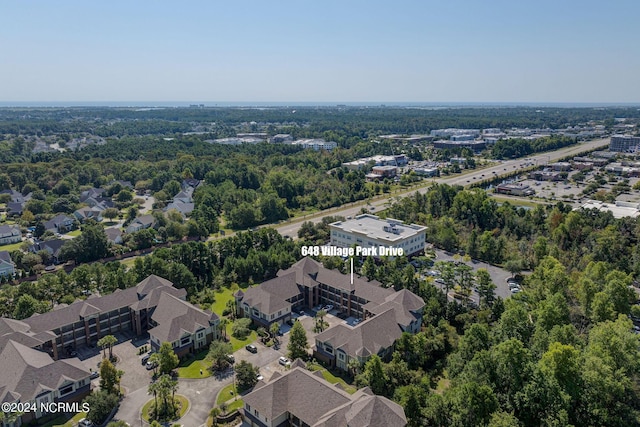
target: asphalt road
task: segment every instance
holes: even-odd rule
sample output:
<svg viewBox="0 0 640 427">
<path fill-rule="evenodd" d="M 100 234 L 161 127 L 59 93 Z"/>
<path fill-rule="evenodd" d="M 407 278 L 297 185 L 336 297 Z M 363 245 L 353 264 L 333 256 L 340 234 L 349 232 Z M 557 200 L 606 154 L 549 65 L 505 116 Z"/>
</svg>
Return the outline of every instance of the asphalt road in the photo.
<svg viewBox="0 0 640 427">
<path fill-rule="evenodd" d="M 385 208 L 394 199 L 408 196 L 416 192 L 426 193 L 432 183 L 445 183 L 451 185 L 459 185 L 466 186 L 478 181 L 524 169 L 524 159 L 514 159 L 500 162 L 493 166 L 458 175 L 432 179 L 422 187 L 372 201 L 368 206 L 365 202 L 359 202 L 336 208 L 329 209 L 278 225 L 268 225 L 279 231 L 281 235 L 296 239 L 298 231 L 305 220 L 314 223 L 318 223 L 326 216 L 341 216 L 345 217 L 357 215 L 364 206 L 374 213 Z M 609 146 L 609 139 L 600 139 L 581 143 L 577 145 L 550 152 L 534 155 L 527 157 L 529 163 L 540 165 L 551 163 L 570 156 L 575 156 L 585 152 Z"/>
</svg>

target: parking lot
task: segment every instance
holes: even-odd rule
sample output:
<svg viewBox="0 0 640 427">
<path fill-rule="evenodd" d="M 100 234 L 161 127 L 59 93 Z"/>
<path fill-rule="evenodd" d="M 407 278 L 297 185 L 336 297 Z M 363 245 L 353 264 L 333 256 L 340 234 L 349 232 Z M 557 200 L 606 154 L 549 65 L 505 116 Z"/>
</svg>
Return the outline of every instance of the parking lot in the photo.
<svg viewBox="0 0 640 427">
<path fill-rule="evenodd" d="M 125 372 L 121 380 L 121 385 L 126 391 L 135 390 L 150 382 L 152 371 L 148 371 L 141 362 L 142 355 L 138 354 L 139 348 L 146 344 L 148 348 L 148 336 L 135 339 L 130 339 L 122 340 L 125 336 L 120 336 L 121 340 L 113 347 L 113 353 L 118 359 L 116 364 L 116 368 Z M 99 365 L 102 360 L 102 350 L 98 348 L 91 349 L 82 347 L 78 349 L 79 356 L 82 351 L 86 355 L 91 351 L 90 357 L 80 358 L 87 370 L 95 371 L 99 371 Z M 93 380 L 95 388 L 99 386 L 99 377 Z"/>
<path fill-rule="evenodd" d="M 499 267 L 480 261 L 473 260 L 465 264 L 471 266 L 474 272 L 481 268 L 486 269 L 490 275 L 494 284 L 496 285 L 495 295 L 504 299 L 510 297 L 512 294 L 506 281 L 507 279 L 511 277 L 511 273 Z M 448 253 L 442 250 L 435 249 L 436 257 L 435 261 L 446 261 L 451 262 L 460 261 L 454 254 Z M 473 290 L 471 297 L 472 301 L 479 304 L 479 295 Z M 434 283 L 442 289 L 443 289 L 441 285 Z M 450 295 L 449 297 L 450 301 L 452 298 Z"/>
</svg>

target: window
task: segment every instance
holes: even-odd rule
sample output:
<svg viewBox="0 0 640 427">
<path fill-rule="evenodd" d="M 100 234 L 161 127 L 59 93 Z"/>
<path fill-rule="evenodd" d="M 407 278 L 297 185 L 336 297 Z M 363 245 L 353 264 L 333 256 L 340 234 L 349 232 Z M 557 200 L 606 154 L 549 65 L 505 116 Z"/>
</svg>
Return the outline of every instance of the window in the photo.
<svg viewBox="0 0 640 427">
<path fill-rule="evenodd" d="M 252 411 L 251 410 L 251 408 L 249 404 L 245 404 L 246 406 L 247 413 L 248 412 Z"/>
<path fill-rule="evenodd" d="M 259 417 L 259 413 L 256 408 L 255 410 L 254 408 L 254 415 L 257 417 Z"/>
<path fill-rule="evenodd" d="M 72 392 L 73 392 L 73 386 L 72 384 L 60 389 L 59 390 L 59 394 L 60 396 L 64 396 Z"/>
<path fill-rule="evenodd" d="M 181 339 L 180 344 L 182 346 L 187 345 L 190 341 L 190 337 L 185 337 Z"/>
</svg>

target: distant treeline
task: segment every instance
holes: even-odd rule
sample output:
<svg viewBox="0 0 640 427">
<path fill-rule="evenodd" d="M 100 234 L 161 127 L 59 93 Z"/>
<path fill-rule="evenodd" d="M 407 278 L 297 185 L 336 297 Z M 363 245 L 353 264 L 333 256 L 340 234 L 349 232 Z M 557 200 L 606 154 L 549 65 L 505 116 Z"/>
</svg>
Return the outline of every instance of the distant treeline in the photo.
<svg viewBox="0 0 640 427">
<path fill-rule="evenodd" d="M 505 159 L 521 157 L 536 153 L 554 150 L 568 146 L 576 143 L 576 139 L 571 137 L 563 136 L 550 136 L 531 140 L 521 138 L 507 139 L 501 139 L 494 144 L 491 150 L 491 157 L 495 159 Z"/>
</svg>

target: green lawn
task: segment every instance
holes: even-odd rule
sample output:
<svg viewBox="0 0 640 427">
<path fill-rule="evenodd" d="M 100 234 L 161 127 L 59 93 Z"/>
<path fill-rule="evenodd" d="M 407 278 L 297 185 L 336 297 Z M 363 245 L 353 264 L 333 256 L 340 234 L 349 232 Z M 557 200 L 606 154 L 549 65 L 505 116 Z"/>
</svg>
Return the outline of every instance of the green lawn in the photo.
<svg viewBox="0 0 640 427">
<path fill-rule="evenodd" d="M 358 389 L 351 385 L 350 385 L 343 379 L 333 374 L 329 371 L 320 365 L 316 364 L 317 365 L 311 365 L 311 370 L 313 371 L 320 370 L 325 380 L 332 384 L 340 383 L 345 391 L 351 394 L 355 393 Z"/>
<path fill-rule="evenodd" d="M 176 394 L 175 399 L 179 401 L 181 407 L 180 412 L 176 418 L 177 419 L 182 417 L 187 411 L 189 407 L 189 403 L 188 399 L 184 396 Z M 152 398 L 142 407 L 142 417 L 145 421 L 150 422 L 149 417 L 149 411 L 151 406 L 154 402 L 154 398 Z"/>
<path fill-rule="evenodd" d="M 189 359 L 183 362 L 181 362 L 177 370 L 179 377 L 184 378 L 205 378 L 211 376 L 211 373 L 208 368 L 210 365 L 205 359 L 208 352 L 209 351 L 205 350 L 197 354 L 194 359 Z"/>
<path fill-rule="evenodd" d="M 242 399 L 237 399 L 239 400 L 235 401 L 228 405 L 227 410 L 228 412 L 232 412 L 235 410 L 242 408 L 244 404 Z"/>
<path fill-rule="evenodd" d="M 86 417 L 87 413 L 83 412 L 80 412 L 70 419 L 67 419 L 66 416 L 60 416 L 49 422 L 43 425 L 43 427 L 71 427 L 76 426 L 81 419 Z"/>
<path fill-rule="evenodd" d="M 230 384 L 226 386 L 219 392 L 217 399 L 216 404 L 219 405 L 224 402 L 226 402 L 232 399 L 235 395 L 235 386 L 234 384 Z"/>
<path fill-rule="evenodd" d="M 251 334 L 244 340 L 239 340 L 235 338 L 231 335 L 231 328 L 232 324 L 231 323 L 226 327 L 227 332 L 227 336 L 230 337 L 230 341 L 232 345 L 233 351 L 234 352 L 242 348 L 248 344 L 253 343 L 257 339 L 257 335 L 256 331 L 251 331 Z"/>
<path fill-rule="evenodd" d="M 81 230 L 77 229 L 78 230 L 74 230 L 68 233 L 66 233 L 67 235 L 76 237 L 82 234 Z"/>
<path fill-rule="evenodd" d="M 226 307 L 227 302 L 233 300 L 233 293 L 235 292 L 230 289 L 225 287 L 220 291 L 216 291 L 215 296 L 215 302 L 211 305 L 210 310 L 215 313 L 221 317 L 223 312 Z"/>
<path fill-rule="evenodd" d="M 11 252 L 12 251 L 19 250 L 23 243 L 24 242 L 19 242 L 15 243 L 2 246 L 0 246 L 0 250 L 3 251 L 7 251 Z"/>
</svg>

